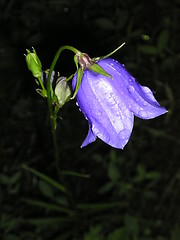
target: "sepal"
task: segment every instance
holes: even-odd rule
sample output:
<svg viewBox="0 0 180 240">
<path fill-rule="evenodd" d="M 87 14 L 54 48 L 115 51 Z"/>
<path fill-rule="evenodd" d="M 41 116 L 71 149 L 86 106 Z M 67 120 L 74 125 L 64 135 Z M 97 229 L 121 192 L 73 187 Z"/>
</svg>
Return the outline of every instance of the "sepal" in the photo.
<svg viewBox="0 0 180 240">
<path fill-rule="evenodd" d="M 77 78 L 76 87 L 73 95 L 71 99 L 74 99 L 79 89 L 82 79 L 84 71 L 84 69 L 80 67 L 79 69 L 78 67 L 77 74 Z"/>
<path fill-rule="evenodd" d="M 106 72 L 103 68 L 98 65 L 99 64 L 94 63 L 94 64 L 89 66 L 88 69 L 92 71 L 93 72 L 106 76 L 112 78 L 112 76 Z"/>
</svg>

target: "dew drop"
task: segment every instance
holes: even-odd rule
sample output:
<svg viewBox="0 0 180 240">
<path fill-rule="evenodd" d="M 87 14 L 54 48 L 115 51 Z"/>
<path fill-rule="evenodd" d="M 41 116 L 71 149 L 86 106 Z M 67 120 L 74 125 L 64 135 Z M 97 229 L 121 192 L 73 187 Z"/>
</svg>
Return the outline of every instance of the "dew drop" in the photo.
<svg viewBox="0 0 180 240">
<path fill-rule="evenodd" d="M 80 113 L 81 111 L 81 109 L 79 108 Z"/>
<path fill-rule="evenodd" d="M 146 112 L 147 111 L 141 110 L 139 112 L 140 117 L 145 118 L 147 118 L 148 117 L 148 113 Z"/>
<path fill-rule="evenodd" d="M 76 106 L 79 106 L 78 102 L 76 102 Z"/>
<path fill-rule="evenodd" d="M 129 86 L 131 87 L 128 87 L 128 91 L 131 93 L 133 93 L 135 90 L 133 86 Z"/>
<path fill-rule="evenodd" d="M 149 104 L 145 101 L 143 101 L 143 105 L 146 106 Z"/>
<path fill-rule="evenodd" d="M 119 137 L 123 139 L 129 139 L 130 133 L 130 131 L 126 129 L 124 129 L 119 132 Z"/>
<path fill-rule="evenodd" d="M 128 119 L 126 118 L 128 117 L 124 114 L 121 115 L 122 120 Z"/>
</svg>

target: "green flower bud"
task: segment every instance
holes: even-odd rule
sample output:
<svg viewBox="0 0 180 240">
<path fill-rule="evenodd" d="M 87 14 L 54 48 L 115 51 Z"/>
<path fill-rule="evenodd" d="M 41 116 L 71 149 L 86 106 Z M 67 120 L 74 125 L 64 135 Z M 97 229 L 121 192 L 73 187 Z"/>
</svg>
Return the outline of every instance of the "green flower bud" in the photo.
<svg viewBox="0 0 180 240">
<path fill-rule="evenodd" d="M 27 50 L 27 55 L 25 55 L 26 62 L 29 70 L 32 72 L 33 76 L 37 78 L 41 77 L 42 71 L 42 66 L 39 58 L 38 57 L 34 48 L 32 48 L 33 52 L 30 52 L 27 48 L 26 52 Z"/>
<path fill-rule="evenodd" d="M 61 108 L 67 101 L 69 101 L 71 97 L 71 89 L 69 85 L 66 80 L 66 77 L 60 77 L 57 79 L 57 83 L 55 89 L 55 95 L 57 96 L 58 102 Z"/>
</svg>

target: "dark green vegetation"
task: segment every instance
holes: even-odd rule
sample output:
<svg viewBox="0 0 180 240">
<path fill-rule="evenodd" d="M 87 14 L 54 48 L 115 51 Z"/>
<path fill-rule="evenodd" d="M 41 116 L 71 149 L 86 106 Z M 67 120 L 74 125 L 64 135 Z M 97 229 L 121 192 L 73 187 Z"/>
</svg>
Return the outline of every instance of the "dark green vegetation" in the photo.
<svg viewBox="0 0 180 240">
<path fill-rule="evenodd" d="M 179 86 L 180 76 L 178 65 L 180 58 L 180 34 L 179 30 L 180 16 L 180 0 L 168 1 L 144 1 L 136 0 L 118 1 L 93 0 L 89 1 L 75 0 L 38 1 L 34 0 L 0 0 L 0 101 L 1 105 L 0 134 L 0 239 L 7 240 L 180 240 L 179 222 L 180 210 L 180 142 L 179 138 L 180 130 L 180 90 Z M 88 130 L 88 125 L 82 114 L 78 110 L 74 101 L 67 103 L 62 110 L 61 115 L 64 121 L 58 120 L 57 134 L 60 159 L 58 164 L 54 159 L 53 146 L 48 118 L 47 102 L 35 92 L 35 82 L 25 63 L 24 57 L 25 49 L 34 46 L 42 62 L 43 69 L 49 68 L 54 55 L 58 48 L 65 44 L 71 45 L 93 57 L 105 55 L 120 45 L 124 40 L 127 44 L 117 53 L 113 57 L 126 65 L 127 69 L 137 78 L 140 83 L 154 89 L 157 100 L 168 109 L 169 113 L 156 119 L 146 121 L 136 118 L 133 132 L 130 141 L 123 151 L 113 149 L 101 141 L 97 141 L 83 149 L 79 148 Z M 57 65 L 57 70 L 63 75 L 71 75 L 75 70 L 72 53 L 64 52 Z"/>
</svg>

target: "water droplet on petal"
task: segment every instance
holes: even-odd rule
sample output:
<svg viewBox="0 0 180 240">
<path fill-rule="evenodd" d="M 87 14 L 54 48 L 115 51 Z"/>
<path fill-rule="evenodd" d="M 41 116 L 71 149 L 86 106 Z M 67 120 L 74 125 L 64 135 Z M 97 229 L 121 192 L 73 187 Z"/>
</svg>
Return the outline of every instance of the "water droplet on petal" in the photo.
<svg viewBox="0 0 180 240">
<path fill-rule="evenodd" d="M 128 117 L 124 114 L 121 115 L 122 120 L 128 119 L 126 118 Z"/>
<path fill-rule="evenodd" d="M 126 129 L 124 129 L 119 132 L 119 137 L 123 139 L 129 139 L 130 133 L 130 131 Z"/>
<path fill-rule="evenodd" d="M 133 86 L 129 86 L 128 89 L 129 92 L 132 93 L 135 91 L 135 90 Z"/>
<path fill-rule="evenodd" d="M 142 118 L 147 118 L 148 117 L 148 113 L 146 111 L 142 110 L 141 111 L 140 109 L 139 114 Z"/>
<path fill-rule="evenodd" d="M 125 64 L 122 64 L 123 67 L 125 67 Z"/>
<path fill-rule="evenodd" d="M 79 108 L 80 113 L 81 111 L 81 109 Z"/>
<path fill-rule="evenodd" d="M 76 106 L 79 106 L 78 102 L 76 102 Z"/>
<path fill-rule="evenodd" d="M 149 104 L 145 101 L 143 101 L 143 105 L 146 106 Z"/>
</svg>

